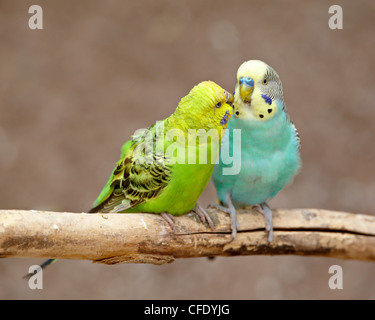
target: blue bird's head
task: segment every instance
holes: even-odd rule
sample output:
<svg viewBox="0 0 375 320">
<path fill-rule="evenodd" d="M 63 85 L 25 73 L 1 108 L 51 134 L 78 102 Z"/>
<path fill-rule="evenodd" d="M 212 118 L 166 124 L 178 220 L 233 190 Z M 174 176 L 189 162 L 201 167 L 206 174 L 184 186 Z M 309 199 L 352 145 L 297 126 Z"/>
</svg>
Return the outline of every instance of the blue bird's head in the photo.
<svg viewBox="0 0 375 320">
<path fill-rule="evenodd" d="M 242 64 L 237 71 L 237 81 L 234 96 L 234 116 L 240 119 L 243 119 L 257 121 L 266 121 L 274 117 L 277 113 L 285 110 L 282 86 L 280 79 L 276 71 L 271 67 L 262 61 L 258 60 L 250 60 Z"/>
</svg>

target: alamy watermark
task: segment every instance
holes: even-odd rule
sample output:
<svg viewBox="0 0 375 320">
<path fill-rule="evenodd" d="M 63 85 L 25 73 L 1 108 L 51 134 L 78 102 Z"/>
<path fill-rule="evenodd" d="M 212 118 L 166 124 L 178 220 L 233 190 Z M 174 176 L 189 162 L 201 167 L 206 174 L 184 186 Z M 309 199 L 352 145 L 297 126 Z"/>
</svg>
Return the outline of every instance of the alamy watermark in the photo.
<svg viewBox="0 0 375 320">
<path fill-rule="evenodd" d="M 339 5 L 331 5 L 328 10 L 328 13 L 331 15 L 328 21 L 328 25 L 330 29 L 334 30 L 339 29 L 343 29 L 343 8 Z M 39 29 L 39 30 L 43 29 L 43 10 L 41 6 L 37 5 L 33 5 L 29 7 L 28 13 L 33 15 L 29 19 L 28 24 L 30 29 L 33 30 Z"/>
<path fill-rule="evenodd" d="M 41 266 L 37 265 L 31 265 L 28 270 L 29 274 L 31 274 L 29 278 L 28 279 L 28 284 L 29 288 L 33 290 L 38 289 L 43 289 L 43 272 Z"/>
<path fill-rule="evenodd" d="M 328 273 L 333 275 L 331 276 L 330 277 L 328 283 L 329 288 L 332 290 L 338 290 L 336 289 L 342 290 L 343 288 L 343 270 L 341 266 L 337 265 L 331 265 L 329 268 Z"/>
<path fill-rule="evenodd" d="M 146 129 L 140 129 L 135 132 L 132 137 L 137 144 L 133 151 L 133 159 L 138 164 L 151 164 L 155 163 L 172 165 L 176 164 L 218 164 L 220 159 L 224 166 L 222 171 L 223 175 L 236 175 L 240 172 L 241 166 L 241 129 L 234 129 L 230 131 L 233 141 L 231 150 L 228 141 L 228 135 L 224 135 L 224 131 L 219 131 L 215 129 L 206 130 L 204 129 L 188 129 L 187 132 L 177 128 L 164 131 L 164 121 L 158 121 L 152 130 Z M 223 143 L 220 151 L 220 134 L 223 138 Z"/>
<path fill-rule="evenodd" d="M 339 5 L 333 5 L 329 7 L 328 13 L 331 14 L 331 15 L 328 21 L 328 25 L 331 30 L 339 29 L 343 29 L 343 10 L 341 6 Z"/>
<path fill-rule="evenodd" d="M 41 6 L 37 5 L 33 5 L 29 7 L 28 13 L 33 15 L 29 18 L 28 24 L 30 29 L 32 30 L 39 29 L 43 29 L 43 11 Z"/>
</svg>

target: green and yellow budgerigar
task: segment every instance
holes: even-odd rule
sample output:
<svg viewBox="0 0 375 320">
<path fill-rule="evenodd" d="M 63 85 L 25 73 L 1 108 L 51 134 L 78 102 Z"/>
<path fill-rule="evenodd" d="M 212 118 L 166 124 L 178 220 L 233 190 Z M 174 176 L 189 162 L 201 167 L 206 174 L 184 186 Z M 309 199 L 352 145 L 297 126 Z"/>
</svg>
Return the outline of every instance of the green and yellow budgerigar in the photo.
<svg viewBox="0 0 375 320">
<path fill-rule="evenodd" d="M 203 81 L 192 89 L 186 97 L 182 98 L 175 111 L 170 117 L 154 124 L 147 129 L 140 130 L 127 142 L 122 147 L 121 158 L 117 163 L 107 183 L 94 203 L 91 213 L 101 212 L 106 213 L 133 213 L 137 212 L 161 214 L 174 230 L 174 216 L 179 216 L 194 210 L 204 223 L 206 220 L 212 229 L 213 222 L 203 208 L 198 205 L 197 201 L 208 183 L 218 156 L 222 137 L 233 112 L 233 96 L 218 85 L 211 81 Z M 43 268 L 56 261 L 56 259 L 49 259 L 40 266 Z"/>
<path fill-rule="evenodd" d="M 106 185 L 94 203 L 94 208 L 89 212 L 109 212 L 130 213 L 134 212 L 161 213 L 166 220 L 173 226 L 173 216 L 178 216 L 193 210 L 204 220 L 211 221 L 203 209 L 197 205 L 197 201 L 208 183 L 218 155 L 222 136 L 233 111 L 232 105 L 233 99 L 232 95 L 212 81 L 204 81 L 193 88 L 188 95 L 182 98 L 174 113 L 166 119 L 133 136 L 133 139 L 123 144 L 121 156 Z"/>
</svg>

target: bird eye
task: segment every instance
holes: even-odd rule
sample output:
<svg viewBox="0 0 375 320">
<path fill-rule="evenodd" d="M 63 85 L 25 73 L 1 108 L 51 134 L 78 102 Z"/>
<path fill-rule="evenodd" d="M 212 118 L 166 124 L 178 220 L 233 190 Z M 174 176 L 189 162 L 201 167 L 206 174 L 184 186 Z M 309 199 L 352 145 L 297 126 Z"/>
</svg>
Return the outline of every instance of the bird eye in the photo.
<svg viewBox="0 0 375 320">
<path fill-rule="evenodd" d="M 266 85 L 268 84 L 268 81 L 266 77 L 263 81 L 263 84 Z"/>
<path fill-rule="evenodd" d="M 222 103 L 220 102 L 216 104 L 215 108 L 220 108 L 222 105 Z"/>
</svg>

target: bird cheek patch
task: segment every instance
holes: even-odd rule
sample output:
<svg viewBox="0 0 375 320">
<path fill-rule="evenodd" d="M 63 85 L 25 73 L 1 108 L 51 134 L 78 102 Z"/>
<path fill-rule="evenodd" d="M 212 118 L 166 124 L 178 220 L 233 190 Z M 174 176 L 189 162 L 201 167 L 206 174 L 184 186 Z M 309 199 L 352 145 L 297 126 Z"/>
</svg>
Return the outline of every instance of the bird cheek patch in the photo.
<svg viewBox="0 0 375 320">
<path fill-rule="evenodd" d="M 268 96 L 264 94 L 261 95 L 261 96 L 267 104 L 271 105 L 272 103 L 272 99 Z"/>
<path fill-rule="evenodd" d="M 222 119 L 221 120 L 220 125 L 222 126 L 226 126 L 229 120 L 230 120 L 230 116 L 231 116 L 229 111 L 226 111 Z"/>
</svg>

